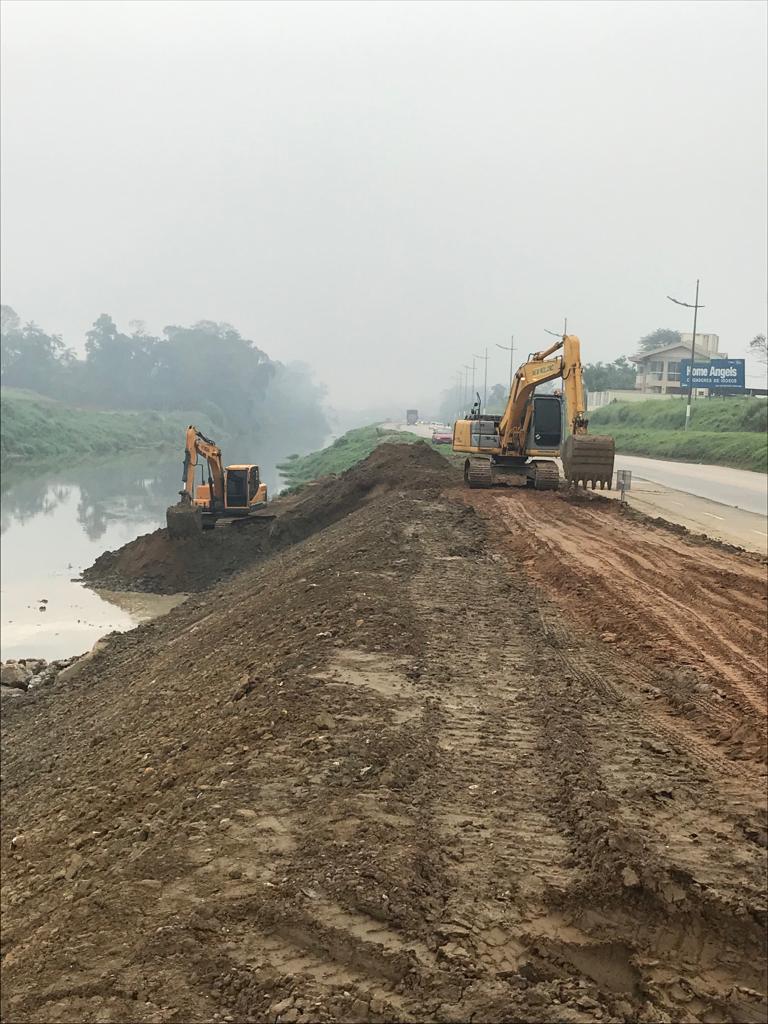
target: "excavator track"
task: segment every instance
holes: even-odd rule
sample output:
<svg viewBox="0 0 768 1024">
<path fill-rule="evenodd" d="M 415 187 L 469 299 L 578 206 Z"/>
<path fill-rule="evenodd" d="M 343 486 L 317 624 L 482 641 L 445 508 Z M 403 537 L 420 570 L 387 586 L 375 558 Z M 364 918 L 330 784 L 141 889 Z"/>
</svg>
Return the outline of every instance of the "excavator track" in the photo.
<svg viewBox="0 0 768 1024">
<path fill-rule="evenodd" d="M 561 456 L 566 480 L 573 485 L 582 485 L 586 490 L 590 484 L 593 490 L 597 487 L 611 489 L 612 485 L 615 453 L 615 443 L 613 437 L 602 435 L 570 435 L 562 446 Z"/>
<path fill-rule="evenodd" d="M 528 477 L 529 483 L 535 490 L 558 490 L 560 480 L 559 471 L 557 465 L 554 461 L 535 460 L 530 463 Z"/>
<path fill-rule="evenodd" d="M 490 488 L 494 486 L 493 471 L 493 467 L 490 460 L 468 459 L 465 463 L 464 476 L 466 484 L 472 489 L 483 488 Z"/>
</svg>

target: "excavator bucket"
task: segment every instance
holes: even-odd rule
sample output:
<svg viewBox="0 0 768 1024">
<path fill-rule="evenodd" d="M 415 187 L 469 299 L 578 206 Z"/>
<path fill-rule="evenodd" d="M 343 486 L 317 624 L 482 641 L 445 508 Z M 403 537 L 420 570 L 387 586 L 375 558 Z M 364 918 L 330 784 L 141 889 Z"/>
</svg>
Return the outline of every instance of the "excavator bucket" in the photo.
<svg viewBox="0 0 768 1024">
<path fill-rule="evenodd" d="M 180 540 L 198 536 L 202 533 L 203 528 L 202 513 L 200 509 L 192 505 L 189 501 L 181 500 L 177 504 L 167 508 L 166 515 L 168 533 L 171 539 Z"/>
<path fill-rule="evenodd" d="M 611 489 L 612 485 L 615 450 L 615 443 L 613 437 L 602 435 L 570 435 L 562 446 L 561 457 L 566 481 L 575 485 L 581 484 L 585 489 L 591 484 L 593 490 L 597 487 Z"/>
</svg>

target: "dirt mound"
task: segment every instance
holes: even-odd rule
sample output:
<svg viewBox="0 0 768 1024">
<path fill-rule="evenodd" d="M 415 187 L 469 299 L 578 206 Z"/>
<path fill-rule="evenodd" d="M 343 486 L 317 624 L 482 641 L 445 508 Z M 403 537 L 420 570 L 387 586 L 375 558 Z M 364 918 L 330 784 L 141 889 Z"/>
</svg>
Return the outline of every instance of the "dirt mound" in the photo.
<svg viewBox="0 0 768 1024">
<path fill-rule="evenodd" d="M 115 635 L 63 683 L 10 703 L 2 721 L 2 1019 L 10 1024 L 236 1022 L 529 1022 L 533 1024 L 758 1022 L 765 1019 L 765 766 L 750 747 L 740 747 L 673 702 L 672 675 L 652 685 L 655 652 L 664 651 L 670 670 L 693 670 L 706 654 L 707 687 L 684 700 L 716 703 L 731 726 L 754 731 L 760 679 L 747 666 L 765 646 L 764 596 L 756 564 L 717 550 L 705 573 L 702 548 L 626 519 L 544 494 L 442 494 L 443 465 L 428 486 L 382 486 L 375 461 L 366 482 L 346 476 L 332 485 L 350 499 L 346 516 L 131 633 Z M 324 483 L 300 498 L 315 500 Z"/>
<path fill-rule="evenodd" d="M 395 490 L 437 492 L 456 481 L 457 472 L 425 442 L 405 445 L 382 444 L 368 457 L 338 477 L 325 478 L 307 486 L 297 495 L 279 498 L 270 504 L 269 511 L 276 516 L 275 520 L 238 522 L 181 540 L 171 540 L 165 528 L 136 539 L 116 551 L 105 552 L 82 576 L 90 586 L 119 590 L 138 590 L 164 594 L 201 591 L 275 552 L 309 536 L 352 512 L 376 495 Z"/>
</svg>

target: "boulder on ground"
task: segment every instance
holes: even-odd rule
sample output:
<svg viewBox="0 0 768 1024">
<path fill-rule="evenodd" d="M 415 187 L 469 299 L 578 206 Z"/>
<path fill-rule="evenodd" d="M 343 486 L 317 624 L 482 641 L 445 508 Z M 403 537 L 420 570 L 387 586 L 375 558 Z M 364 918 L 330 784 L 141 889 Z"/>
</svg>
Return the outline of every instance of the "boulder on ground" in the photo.
<svg viewBox="0 0 768 1024">
<path fill-rule="evenodd" d="M 0 684 L 4 687 L 10 687 L 25 690 L 33 674 L 32 670 L 17 662 L 13 661 L 9 661 L 0 666 Z"/>
<path fill-rule="evenodd" d="M 5 686 L 6 685 L 0 685 L 0 702 L 5 703 L 10 700 L 25 697 L 25 691 L 21 688 Z"/>
</svg>

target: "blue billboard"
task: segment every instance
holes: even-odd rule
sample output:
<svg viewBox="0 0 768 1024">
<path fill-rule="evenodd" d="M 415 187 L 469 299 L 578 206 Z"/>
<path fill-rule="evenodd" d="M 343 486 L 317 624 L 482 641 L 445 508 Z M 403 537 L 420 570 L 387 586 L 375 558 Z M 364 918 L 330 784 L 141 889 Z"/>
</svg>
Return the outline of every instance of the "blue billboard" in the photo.
<svg viewBox="0 0 768 1024">
<path fill-rule="evenodd" d="M 707 362 L 694 362 L 692 375 L 694 388 L 724 388 L 745 389 L 745 359 L 720 359 Z M 691 363 L 690 359 L 682 359 L 680 363 L 680 388 L 690 387 L 689 370 Z"/>
</svg>

